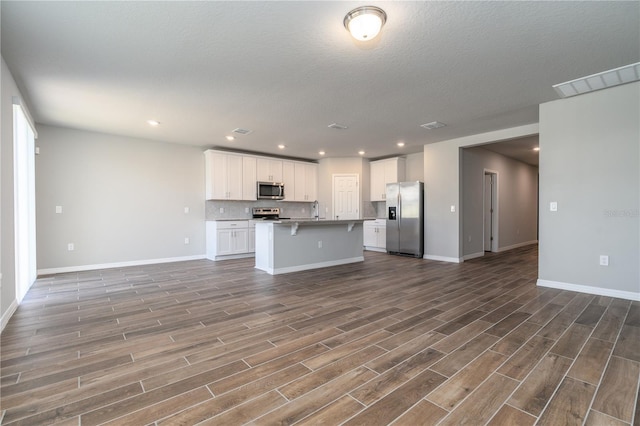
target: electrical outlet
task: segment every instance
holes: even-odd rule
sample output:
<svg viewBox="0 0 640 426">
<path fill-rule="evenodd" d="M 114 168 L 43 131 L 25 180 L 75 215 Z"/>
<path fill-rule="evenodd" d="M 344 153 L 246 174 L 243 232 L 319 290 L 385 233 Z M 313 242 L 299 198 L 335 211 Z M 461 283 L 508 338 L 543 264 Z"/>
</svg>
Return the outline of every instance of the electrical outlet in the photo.
<svg viewBox="0 0 640 426">
<path fill-rule="evenodd" d="M 40 153 L 40 149 L 39 147 L 35 147 L 35 155 L 39 155 Z"/>
<path fill-rule="evenodd" d="M 455 213 L 456 211 L 456 207 L 455 205 L 451 205 L 450 209 L 451 213 Z"/>
<path fill-rule="evenodd" d="M 74 243 L 68 243 L 68 247 L 67 245 L 68 251 L 73 251 L 75 250 Z"/>
<path fill-rule="evenodd" d="M 549 206 L 549 210 L 553 212 L 556 212 L 558 209 L 558 203 L 556 202 L 550 202 Z"/>
<path fill-rule="evenodd" d="M 187 245 L 190 243 L 190 239 L 187 237 L 185 237 L 184 240 L 184 244 Z"/>
<path fill-rule="evenodd" d="M 600 263 L 599 261 L 600 266 L 609 266 L 609 256 L 607 255 L 600 255 Z"/>
<path fill-rule="evenodd" d="M 58 214 L 62 214 L 62 206 L 55 206 L 55 213 Z"/>
<path fill-rule="evenodd" d="M 305 213 L 305 208 L 302 208 L 301 211 L 303 213 Z"/>
<path fill-rule="evenodd" d="M 220 207 L 219 210 L 220 213 L 224 213 L 224 207 Z"/>
<path fill-rule="evenodd" d="M 318 248 L 322 248 L 323 247 L 323 243 L 322 241 L 318 241 Z"/>
<path fill-rule="evenodd" d="M 184 209 L 184 213 L 187 214 L 190 212 L 190 208 L 185 206 Z"/>
<path fill-rule="evenodd" d="M 472 237 L 470 234 L 468 237 L 468 242 L 470 243 L 472 241 Z"/>
<path fill-rule="evenodd" d="M 249 207 L 245 207 L 245 213 L 249 213 Z"/>
</svg>

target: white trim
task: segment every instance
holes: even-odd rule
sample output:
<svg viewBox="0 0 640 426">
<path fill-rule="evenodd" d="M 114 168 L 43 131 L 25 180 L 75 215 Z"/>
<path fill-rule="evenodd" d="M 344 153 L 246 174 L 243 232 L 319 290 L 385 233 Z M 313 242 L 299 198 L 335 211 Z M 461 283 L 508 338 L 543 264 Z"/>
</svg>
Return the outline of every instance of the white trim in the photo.
<svg viewBox="0 0 640 426">
<path fill-rule="evenodd" d="M 35 125 L 35 123 L 31 115 L 29 110 L 19 96 L 12 96 L 12 104 L 19 106 L 22 110 L 28 123 L 31 128 L 34 135 L 34 139 L 38 139 L 38 134 Z"/>
<path fill-rule="evenodd" d="M 103 269 L 116 268 L 157 264 L 166 263 L 206 259 L 205 255 L 195 255 L 191 256 L 187 256 L 168 258 L 151 259 L 143 260 L 120 262 L 100 264 L 74 266 L 55 268 L 40 269 L 37 271 L 38 276 L 61 273 L 78 272 Z"/>
<path fill-rule="evenodd" d="M 636 301 L 640 301 L 640 293 L 631 292 L 584 285 L 574 284 L 547 280 L 537 279 L 537 286 L 566 290 L 602 296 L 606 296 Z"/>
<path fill-rule="evenodd" d="M 538 242 L 538 240 L 530 240 L 532 241 L 528 241 L 515 244 L 509 246 L 501 247 L 498 248 L 498 252 L 502 252 L 517 248 L 535 244 L 539 243 Z"/>
<path fill-rule="evenodd" d="M 0 323 L 0 332 L 2 332 L 12 316 L 15 312 L 17 310 L 18 304 L 17 299 L 14 299 L 8 308 L 4 313 L 1 318 Z"/>
<path fill-rule="evenodd" d="M 211 257 L 212 256 L 206 256 L 205 258 L 209 260 L 216 261 L 226 260 L 237 259 L 253 257 L 255 257 L 255 252 L 250 252 L 248 253 L 235 254 L 225 255 L 219 255 Z"/>
<path fill-rule="evenodd" d="M 264 268 L 256 266 L 256 268 L 264 271 L 272 275 L 282 274 L 301 271 L 313 269 L 325 268 L 328 267 L 360 262 L 364 262 L 364 256 L 357 256 L 357 257 L 335 260 L 316 263 L 292 266 L 291 267 L 277 268 L 276 269 L 269 267 Z"/>
<path fill-rule="evenodd" d="M 485 244 L 485 215 L 486 211 L 485 200 L 486 196 L 485 193 L 486 191 L 484 178 L 487 174 L 495 176 L 495 182 L 492 183 L 491 190 L 491 199 L 493 204 L 492 207 L 494 211 L 491 220 L 491 226 L 493 233 L 493 240 L 490 241 L 490 246 L 491 252 L 499 252 L 499 171 L 485 168 L 482 176 L 483 188 L 483 240 L 482 242 L 484 250 Z"/>
<path fill-rule="evenodd" d="M 364 246 L 364 249 L 368 251 L 373 251 L 378 252 L 385 253 L 387 252 L 385 248 L 383 248 L 372 246 Z"/>
<path fill-rule="evenodd" d="M 463 261 L 465 261 L 477 258 L 482 257 L 485 255 L 484 250 L 483 252 L 479 252 L 466 255 L 463 256 Z"/>
<path fill-rule="evenodd" d="M 455 263 L 462 263 L 464 262 L 464 258 L 447 257 L 444 256 L 430 255 L 424 254 L 423 259 L 438 261 L 448 262 Z"/>
</svg>

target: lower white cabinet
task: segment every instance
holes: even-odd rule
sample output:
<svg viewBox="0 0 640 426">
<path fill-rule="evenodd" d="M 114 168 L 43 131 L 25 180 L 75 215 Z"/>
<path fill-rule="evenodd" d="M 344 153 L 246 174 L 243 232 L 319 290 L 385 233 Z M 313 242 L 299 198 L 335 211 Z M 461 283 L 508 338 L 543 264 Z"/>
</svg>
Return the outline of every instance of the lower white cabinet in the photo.
<svg viewBox="0 0 640 426">
<path fill-rule="evenodd" d="M 372 251 L 386 252 L 386 219 L 377 219 L 375 220 L 368 220 L 363 222 L 363 244 L 365 249 Z"/>
<path fill-rule="evenodd" d="M 255 251 L 255 228 L 249 227 L 249 220 L 231 221 L 206 221 L 206 258 L 212 260 L 219 260 L 227 258 L 251 257 Z"/>
</svg>

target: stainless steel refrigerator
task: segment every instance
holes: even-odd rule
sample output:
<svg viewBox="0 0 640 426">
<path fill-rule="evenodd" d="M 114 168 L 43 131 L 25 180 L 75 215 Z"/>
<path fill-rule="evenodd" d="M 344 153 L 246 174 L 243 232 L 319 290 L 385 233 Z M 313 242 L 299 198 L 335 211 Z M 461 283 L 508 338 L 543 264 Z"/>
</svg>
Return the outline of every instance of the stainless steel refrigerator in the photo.
<svg viewBox="0 0 640 426">
<path fill-rule="evenodd" d="M 423 257 L 424 243 L 424 221 L 423 217 L 424 207 L 424 184 L 420 182 L 401 182 L 386 184 L 386 209 L 387 213 L 386 228 L 386 249 L 388 253 Z"/>
</svg>

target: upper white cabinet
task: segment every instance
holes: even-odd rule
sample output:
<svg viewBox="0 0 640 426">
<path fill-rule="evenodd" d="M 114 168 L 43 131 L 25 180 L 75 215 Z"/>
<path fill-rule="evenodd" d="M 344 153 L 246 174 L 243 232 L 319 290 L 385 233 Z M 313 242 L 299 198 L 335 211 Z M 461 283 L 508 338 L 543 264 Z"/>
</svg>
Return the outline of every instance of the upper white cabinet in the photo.
<svg viewBox="0 0 640 426">
<path fill-rule="evenodd" d="M 257 181 L 278 182 L 283 182 L 283 162 L 282 160 L 267 158 L 257 157 Z"/>
<path fill-rule="evenodd" d="M 371 192 L 370 197 L 370 201 L 386 201 L 386 184 L 389 183 L 400 182 L 405 180 L 405 172 L 406 168 L 405 163 L 405 158 L 397 157 L 396 158 L 374 161 L 370 163 L 370 188 Z"/>
<path fill-rule="evenodd" d="M 294 197 L 295 201 L 313 201 L 317 199 L 317 183 L 318 167 L 316 164 L 308 163 L 294 163 L 295 178 Z"/>
<path fill-rule="evenodd" d="M 243 156 L 242 181 L 242 200 L 257 200 L 257 187 L 256 164 L 256 157 L 247 156 Z"/>
<path fill-rule="evenodd" d="M 318 172 L 318 164 L 276 159 L 251 155 L 212 150 L 206 150 L 205 154 L 206 200 L 242 200 L 251 201 L 257 199 L 257 181 L 281 182 L 285 184 L 285 201 L 310 202 L 317 199 Z"/>
<path fill-rule="evenodd" d="M 282 181 L 284 184 L 284 188 L 285 196 L 284 201 L 296 201 L 295 196 L 296 179 L 295 174 L 295 163 L 292 161 L 283 161 L 283 177 Z"/>
<path fill-rule="evenodd" d="M 206 181 L 206 199 L 229 200 L 243 200 L 243 159 L 241 155 L 220 152 L 209 150 L 205 152 L 205 159 L 206 165 L 205 169 Z"/>
</svg>

